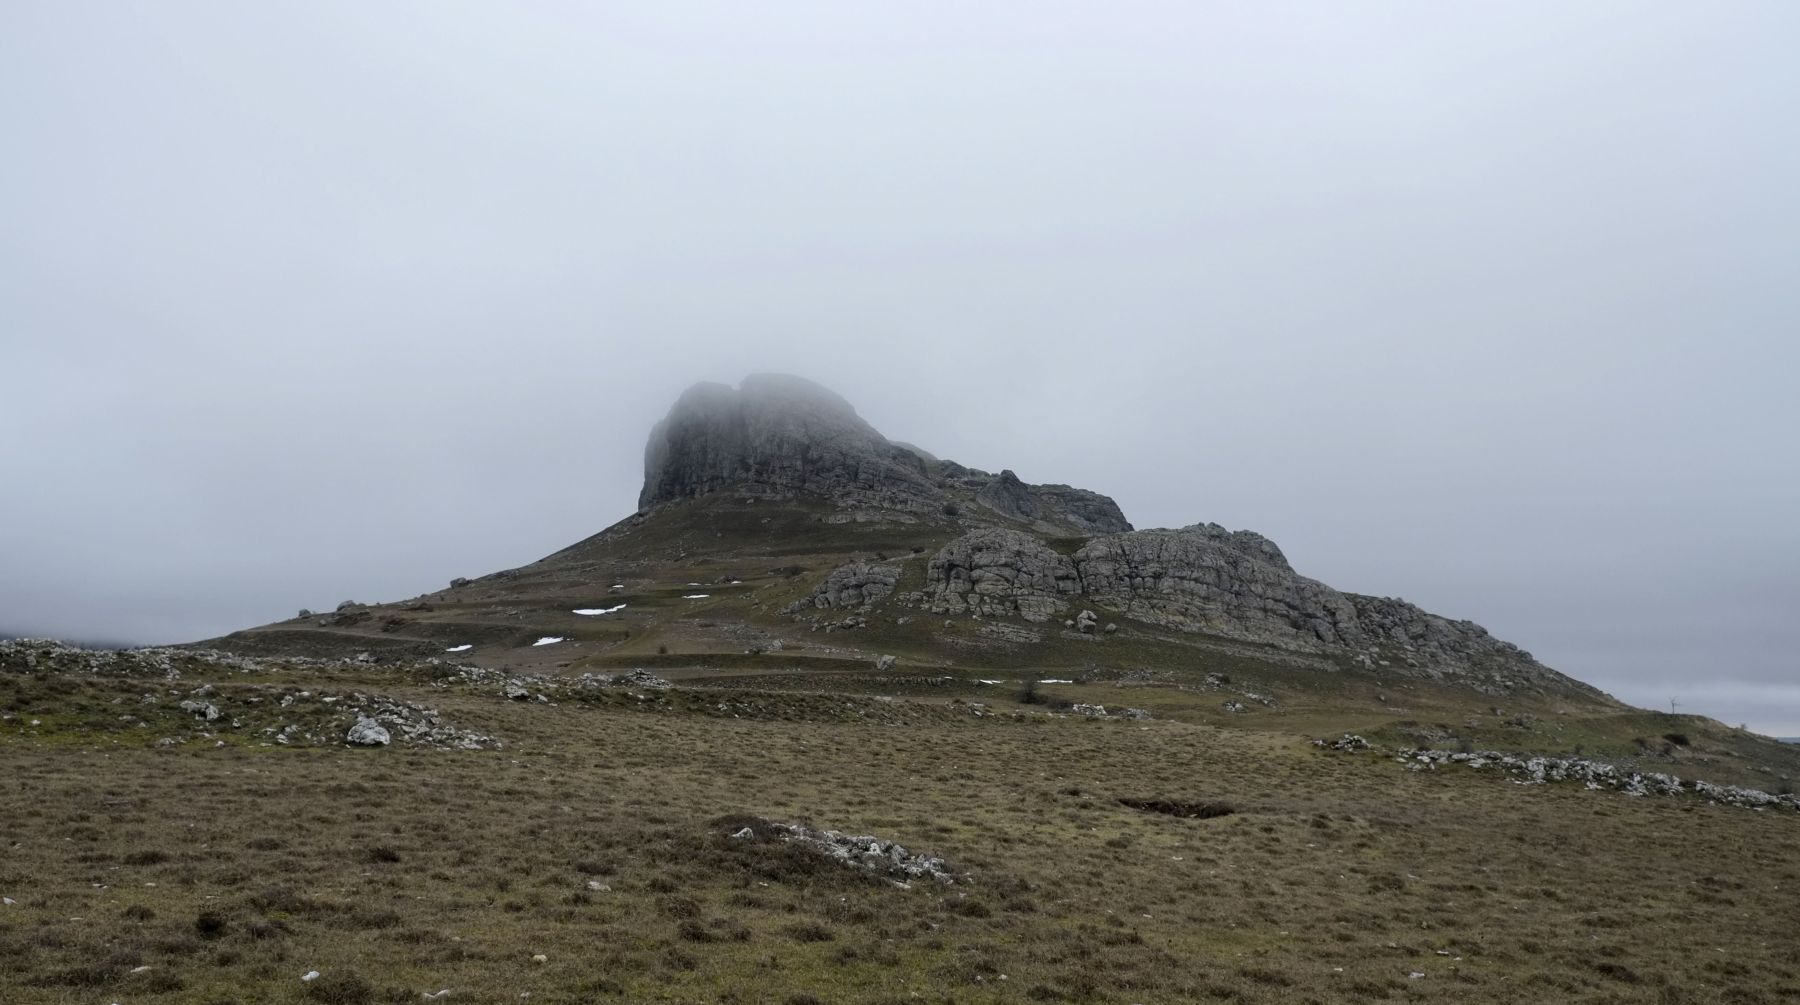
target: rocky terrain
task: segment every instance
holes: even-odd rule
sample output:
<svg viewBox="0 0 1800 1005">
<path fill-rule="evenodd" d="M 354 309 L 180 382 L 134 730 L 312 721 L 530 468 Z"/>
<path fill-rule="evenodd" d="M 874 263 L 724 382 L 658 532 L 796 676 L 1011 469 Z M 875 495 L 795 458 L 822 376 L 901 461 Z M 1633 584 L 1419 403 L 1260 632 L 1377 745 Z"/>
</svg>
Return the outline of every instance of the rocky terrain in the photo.
<svg viewBox="0 0 1800 1005">
<path fill-rule="evenodd" d="M 444 749 L 475 750 L 504 748 L 500 738 L 460 726 L 427 704 L 353 687 L 319 686 L 312 682 L 369 670 L 372 660 L 256 659 L 216 651 L 163 649 L 91 650 L 47 640 L 18 639 L 0 643 L 0 674 L 19 705 L 60 695 L 51 723 L 32 713 L 0 712 L 0 724 L 11 724 L 40 735 L 76 726 L 119 734 L 139 734 L 162 749 L 197 743 L 218 746 L 234 741 L 265 746 L 385 746 L 394 743 Z M 415 674 L 439 676 L 447 665 L 436 661 L 412 669 Z"/>
</svg>

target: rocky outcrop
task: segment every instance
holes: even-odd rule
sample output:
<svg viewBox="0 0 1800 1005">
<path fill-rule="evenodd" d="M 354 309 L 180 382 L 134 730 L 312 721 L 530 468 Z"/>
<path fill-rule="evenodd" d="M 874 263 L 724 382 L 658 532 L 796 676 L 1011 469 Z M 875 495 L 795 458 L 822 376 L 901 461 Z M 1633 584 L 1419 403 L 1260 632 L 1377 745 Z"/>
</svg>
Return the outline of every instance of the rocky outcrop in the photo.
<svg viewBox="0 0 1800 1005">
<path fill-rule="evenodd" d="M 927 461 L 911 450 L 891 443 L 860 418 L 848 402 L 817 384 L 790 376 L 760 375 L 746 378 L 737 390 L 715 382 L 696 385 L 681 396 L 667 417 L 654 427 L 646 447 L 645 482 L 639 500 L 640 511 L 670 501 L 727 489 L 785 498 L 804 493 L 901 511 L 926 511 L 942 506 L 942 494 L 927 475 Z"/>
<path fill-rule="evenodd" d="M 786 613 L 798 613 L 809 608 L 832 609 L 861 609 L 877 603 L 892 593 L 901 573 L 900 567 L 896 565 L 862 563 L 845 564 L 831 572 L 812 594 L 792 604 Z"/>
<path fill-rule="evenodd" d="M 1133 529 L 1115 502 L 1104 495 L 1063 485 L 1026 485 L 1010 470 L 1004 470 L 976 491 L 976 501 L 996 513 L 1029 524 L 1045 533 L 1057 533 L 1063 528 L 1071 528 L 1082 534 L 1124 533 Z"/>
<path fill-rule="evenodd" d="M 1323 644 L 1349 644 L 1339 627 L 1355 622 L 1355 607 L 1341 594 L 1320 583 L 1296 575 L 1276 547 L 1256 534 L 1233 534 L 1215 525 L 1201 525 L 1180 530 L 1150 530 L 1098 538 L 1085 544 L 1073 557 L 1084 594 L 1095 602 L 1144 621 L 1185 630 L 1311 649 Z"/>
<path fill-rule="evenodd" d="M 379 724 L 376 720 L 368 718 L 359 718 L 347 732 L 345 742 L 350 745 L 363 746 L 387 746 L 391 741 L 391 736 L 388 730 Z"/>
<path fill-rule="evenodd" d="M 1152 624 L 1308 652 L 1343 654 L 1372 668 L 1380 657 L 1396 656 L 1407 664 L 1406 672 L 1426 676 L 1455 676 L 1495 692 L 1510 692 L 1527 683 L 1574 684 L 1540 665 L 1527 652 L 1493 637 L 1473 622 L 1442 618 L 1401 600 L 1343 593 L 1294 572 L 1277 545 L 1260 535 L 1206 524 L 1175 530 L 1147 530 L 1093 537 L 1072 555 L 1063 555 L 1027 533 L 995 529 L 977 530 L 951 541 L 929 561 L 925 589 L 917 599 L 935 613 L 1046 620 L 1066 612 L 1073 601 L 1105 608 Z M 1097 617 L 1086 610 L 1068 623 L 1084 636 L 1094 634 Z"/>
<path fill-rule="evenodd" d="M 966 613 L 984 616 L 1020 616 L 1032 621 L 1046 621 L 1066 609 L 1064 598 L 1080 593 L 1080 583 L 1073 563 L 1032 536 L 1018 531 L 986 527 L 961 536 L 939 551 L 928 563 L 925 595 L 934 613 Z"/>
<path fill-rule="evenodd" d="M 1452 667 L 1481 666 L 1500 668 L 1511 666 L 1548 673 L 1531 655 L 1513 644 L 1493 637 L 1482 626 L 1471 621 L 1446 619 L 1399 599 L 1345 594 L 1357 611 L 1354 631 L 1347 636 L 1351 645 L 1361 647 L 1387 646 L 1401 650 L 1425 667 L 1442 666 Z"/>
<path fill-rule="evenodd" d="M 833 830 L 818 830 L 799 824 L 788 824 L 753 818 L 733 816 L 716 821 L 729 827 L 728 840 L 749 844 L 772 841 L 792 842 L 848 867 L 888 877 L 903 887 L 909 880 L 926 879 L 946 885 L 956 884 L 959 877 L 942 858 L 909 850 L 896 842 L 869 835 L 852 835 Z"/>
<path fill-rule="evenodd" d="M 1775 794 L 1760 790 L 1699 780 L 1686 782 L 1677 776 L 1661 772 L 1643 771 L 1582 757 L 1518 754 L 1490 750 L 1462 751 L 1416 748 L 1397 752 L 1396 760 L 1411 770 L 1437 770 L 1439 766 L 1461 765 L 1473 770 L 1493 769 L 1510 776 L 1512 781 L 1525 785 L 1542 785 L 1559 782 L 1581 782 L 1587 790 L 1613 789 L 1631 797 L 1689 795 L 1717 804 L 1754 809 L 1774 808 L 1800 811 L 1800 797 L 1790 793 Z M 1345 737 L 1361 741 L 1360 746 L 1345 747 L 1342 740 L 1329 745 L 1332 749 L 1349 750 L 1369 749 L 1370 745 L 1359 737 Z M 1327 747 L 1324 740 L 1313 740 L 1314 746 Z"/>
</svg>

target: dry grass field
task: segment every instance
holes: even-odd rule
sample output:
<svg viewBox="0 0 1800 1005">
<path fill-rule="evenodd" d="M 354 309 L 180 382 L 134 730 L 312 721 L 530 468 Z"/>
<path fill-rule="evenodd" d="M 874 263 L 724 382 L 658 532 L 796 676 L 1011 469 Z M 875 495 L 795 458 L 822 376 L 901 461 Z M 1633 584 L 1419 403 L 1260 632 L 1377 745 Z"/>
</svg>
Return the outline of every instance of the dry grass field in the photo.
<svg viewBox="0 0 1800 1005">
<path fill-rule="evenodd" d="M 961 694 L 870 695 L 708 678 L 708 686 L 556 693 L 552 702 L 504 700 L 496 688 L 433 680 L 429 672 L 374 668 L 253 675 L 220 671 L 213 698 L 225 714 L 210 737 L 157 746 L 170 723 L 152 714 L 207 679 L 191 669 L 179 684 L 0 672 L 0 1000 L 10 1004 L 281 1003 L 468 1002 L 1560 1002 L 1773 1003 L 1800 999 L 1800 815 L 1508 782 L 1495 774 L 1406 771 L 1389 756 L 1317 750 L 1293 723 L 1250 717 L 1234 728 L 1203 721 L 1217 701 L 1199 694 L 1185 718 L 1171 689 L 1149 722 L 1058 716 L 993 697 L 981 717 Z M 505 741 L 498 751 L 269 743 L 254 696 L 389 693 Z M 767 836 L 731 838 L 758 818 L 875 835 L 946 859 L 962 882 L 896 884 Z M 1131 807 L 1121 800 L 1211 804 L 1216 815 L 1196 819 Z M 306 699 L 282 713 L 305 719 Z"/>
</svg>

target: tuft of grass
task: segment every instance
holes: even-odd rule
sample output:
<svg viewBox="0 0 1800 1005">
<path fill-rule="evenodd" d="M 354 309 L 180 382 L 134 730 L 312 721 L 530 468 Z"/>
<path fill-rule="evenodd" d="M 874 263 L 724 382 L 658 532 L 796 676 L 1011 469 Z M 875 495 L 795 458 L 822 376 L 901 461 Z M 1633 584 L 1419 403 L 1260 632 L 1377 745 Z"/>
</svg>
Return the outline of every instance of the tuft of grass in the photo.
<svg viewBox="0 0 1800 1005">
<path fill-rule="evenodd" d="M 308 999 L 328 1005 L 371 1005 L 376 999 L 376 990 L 366 979 L 353 972 L 341 971 L 322 975 L 305 985 L 305 994 Z"/>
<path fill-rule="evenodd" d="M 224 915 L 216 911 L 207 910 L 201 912 L 196 916 L 193 926 L 194 932 L 202 939 L 218 939 L 225 935 L 229 927 L 229 922 Z"/>
</svg>

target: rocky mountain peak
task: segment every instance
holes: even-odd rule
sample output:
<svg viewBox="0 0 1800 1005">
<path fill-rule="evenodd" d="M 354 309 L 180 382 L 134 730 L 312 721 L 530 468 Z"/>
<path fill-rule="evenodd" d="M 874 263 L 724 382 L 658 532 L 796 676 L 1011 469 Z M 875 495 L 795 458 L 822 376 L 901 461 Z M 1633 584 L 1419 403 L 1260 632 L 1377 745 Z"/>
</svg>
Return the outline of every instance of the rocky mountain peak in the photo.
<svg viewBox="0 0 1800 1005">
<path fill-rule="evenodd" d="M 803 493 L 868 502 L 903 511 L 927 509 L 936 502 L 922 457 L 892 443 L 864 421 L 846 400 L 816 383 L 792 376 L 767 374 L 748 377 L 736 389 L 719 383 L 699 383 L 680 396 L 668 415 L 653 428 L 645 450 L 645 482 L 639 498 L 639 510 L 728 488 L 779 497 Z"/>
<path fill-rule="evenodd" d="M 997 476 L 940 459 L 913 445 L 890 441 L 861 418 L 847 400 L 814 382 L 788 375 L 764 374 L 748 377 L 736 388 L 717 383 L 699 383 L 681 395 L 667 416 L 652 429 L 645 451 L 645 482 L 639 498 L 640 512 L 677 500 L 723 491 L 779 498 L 807 495 L 825 498 L 842 507 L 904 519 L 925 514 L 958 517 L 968 522 L 1014 521 L 1043 533 L 1087 535 L 1127 531 L 1132 528 L 1115 502 L 1106 496 L 1064 485 L 1029 485 L 1008 469 Z"/>
</svg>

